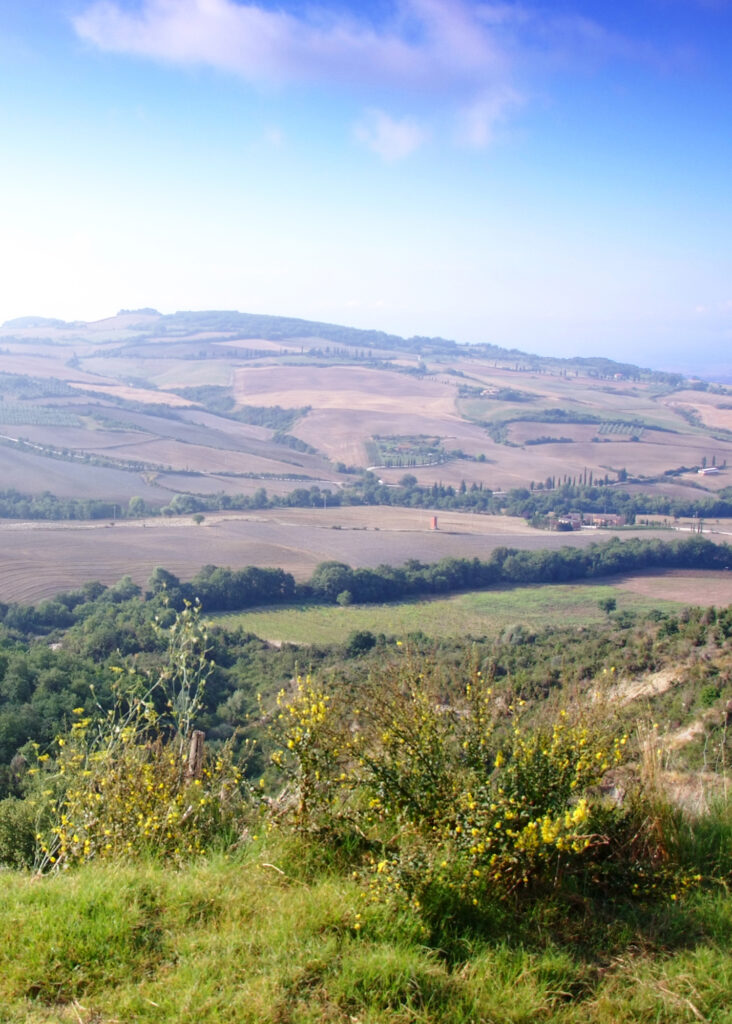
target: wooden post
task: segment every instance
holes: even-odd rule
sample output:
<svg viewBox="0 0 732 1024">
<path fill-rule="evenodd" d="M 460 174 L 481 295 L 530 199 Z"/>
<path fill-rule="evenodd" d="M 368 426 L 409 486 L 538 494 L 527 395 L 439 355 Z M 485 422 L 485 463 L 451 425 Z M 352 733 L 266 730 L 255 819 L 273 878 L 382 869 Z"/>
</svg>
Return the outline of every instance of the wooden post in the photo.
<svg viewBox="0 0 732 1024">
<path fill-rule="evenodd" d="M 200 730 L 196 730 L 192 733 L 189 751 L 188 764 L 186 775 L 187 779 L 199 779 L 202 773 L 204 749 L 204 743 L 205 733 Z"/>
</svg>

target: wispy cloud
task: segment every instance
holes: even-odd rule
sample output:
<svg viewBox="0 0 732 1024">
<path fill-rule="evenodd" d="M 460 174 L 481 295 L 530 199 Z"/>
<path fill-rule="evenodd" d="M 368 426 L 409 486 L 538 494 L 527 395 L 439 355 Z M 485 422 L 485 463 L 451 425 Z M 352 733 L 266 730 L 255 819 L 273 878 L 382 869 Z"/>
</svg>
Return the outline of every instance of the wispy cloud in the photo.
<svg viewBox="0 0 732 1024">
<path fill-rule="evenodd" d="M 484 95 L 479 96 L 458 112 L 458 140 L 466 145 L 483 149 L 493 141 L 497 126 L 505 120 L 513 110 L 522 105 L 523 99 L 519 93 L 509 86 L 499 87 Z"/>
<path fill-rule="evenodd" d="M 318 7 L 298 8 L 298 14 L 235 0 L 143 0 L 133 8 L 118 0 L 97 0 L 73 21 L 78 36 L 104 51 L 126 53 L 181 65 L 205 65 L 236 74 L 255 86 L 324 84 L 349 89 L 367 102 L 390 92 L 416 104 L 449 109 L 464 123 L 459 133 L 478 146 L 491 141 L 490 125 L 507 109 L 506 95 L 516 95 L 511 79 L 511 58 L 501 36 L 516 19 L 516 9 L 503 5 L 476 5 L 466 0 L 396 0 L 389 17 L 377 24 L 362 15 Z M 405 157 L 422 143 L 428 134 L 414 118 L 396 118 L 380 110 L 370 110 L 356 128 L 358 138 L 386 160 Z"/>
<path fill-rule="evenodd" d="M 265 142 L 271 147 L 279 149 L 285 144 L 285 136 L 282 130 L 276 126 L 271 126 L 266 129 L 264 136 Z"/>
<path fill-rule="evenodd" d="M 349 89 L 381 108 L 385 93 L 399 94 L 403 108 L 411 99 L 415 107 L 427 104 L 442 113 L 446 106 L 456 121 L 459 141 L 482 148 L 493 141 L 496 126 L 522 104 L 522 90 L 516 81 L 529 65 L 545 67 L 571 59 L 632 57 L 634 44 L 584 17 L 551 16 L 518 3 L 465 0 L 394 0 L 387 16 L 376 21 L 355 4 L 352 11 L 315 5 L 271 8 L 253 0 L 138 0 L 133 8 L 123 0 L 95 0 L 73 22 L 79 36 L 104 51 L 127 53 L 182 65 L 202 64 L 235 74 L 256 86 L 317 84 Z M 372 110 L 358 127 L 359 138 L 386 159 L 396 159 L 413 151 L 427 136 L 415 121 Z"/>
<path fill-rule="evenodd" d="M 470 38 L 471 11 L 458 0 L 403 0 L 395 9 L 395 17 L 378 29 L 361 17 L 314 6 L 298 14 L 268 9 L 255 3 L 238 3 L 233 0 L 143 0 L 138 9 L 129 9 L 114 0 L 98 0 L 73 21 L 79 36 L 106 51 L 125 52 L 183 64 L 200 63 L 231 71 L 256 84 L 334 81 L 352 85 L 375 83 L 423 86 L 433 81 L 439 87 L 447 78 L 469 78 L 476 62 L 494 59 L 487 45 Z"/>
<path fill-rule="evenodd" d="M 389 162 L 403 159 L 419 147 L 427 137 L 427 132 L 413 119 L 408 117 L 397 119 L 380 110 L 372 109 L 354 126 L 354 134 L 358 140 L 376 153 L 384 160 Z"/>
</svg>

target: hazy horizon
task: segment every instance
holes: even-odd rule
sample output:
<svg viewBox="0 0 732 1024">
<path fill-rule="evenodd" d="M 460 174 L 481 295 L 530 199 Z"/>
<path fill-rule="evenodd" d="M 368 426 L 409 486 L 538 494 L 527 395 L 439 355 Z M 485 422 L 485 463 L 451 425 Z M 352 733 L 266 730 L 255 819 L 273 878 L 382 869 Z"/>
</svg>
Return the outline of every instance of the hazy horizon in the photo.
<svg viewBox="0 0 732 1024">
<path fill-rule="evenodd" d="M 727 0 L 630 0 L 611 5 L 583 0 L 552 5 L 445 0 L 321 0 L 315 3 L 232 0 L 30 0 L 0 11 L 0 124 L 4 145 L 1 321 L 31 315 L 94 321 L 123 308 L 236 309 L 336 323 L 402 335 L 437 335 L 465 343 L 484 342 L 550 356 L 600 355 L 645 366 L 729 378 L 732 331 L 732 205 L 729 201 L 732 108 L 732 7 Z"/>
<path fill-rule="evenodd" d="M 558 352 L 511 348 L 506 347 L 508 351 L 519 351 L 526 355 L 536 355 L 561 358 L 586 357 L 602 357 L 614 359 L 618 362 L 627 362 L 644 369 L 681 373 L 687 376 L 697 376 L 719 383 L 732 383 L 732 373 L 729 362 L 725 360 L 705 363 L 697 361 L 691 355 L 685 362 L 682 358 L 675 362 L 671 360 L 658 364 L 647 364 L 630 358 L 626 359 L 600 351 L 588 351 L 562 354 Z M 67 321 L 59 317 L 30 314 L 22 315 L 0 323 L 0 329 L 7 329 L 11 331 L 25 326 L 24 321 L 42 321 L 57 322 L 58 325 L 71 326 L 76 323 L 102 323 L 119 315 L 149 311 L 163 316 L 181 312 L 189 313 L 224 312 L 251 314 L 251 310 L 172 310 L 166 313 L 152 306 L 135 309 L 122 308 L 113 313 L 95 320 L 88 321 L 77 317 Z M 464 342 L 457 338 L 447 338 L 446 340 L 466 345 L 479 344 L 478 342 Z M 352 327 L 356 325 L 343 323 L 337 325 L 329 321 L 319 321 L 333 326 Z M 373 326 L 358 329 L 382 331 L 382 327 Z M 281 315 L 270 311 L 261 315 L 276 317 Z M 400 335 L 406 340 L 414 336 Z M 444 337 L 431 334 L 423 337 Z M 293 317 L 308 322 L 307 318 Z M 392 335 L 397 332 L 383 331 Z"/>
</svg>

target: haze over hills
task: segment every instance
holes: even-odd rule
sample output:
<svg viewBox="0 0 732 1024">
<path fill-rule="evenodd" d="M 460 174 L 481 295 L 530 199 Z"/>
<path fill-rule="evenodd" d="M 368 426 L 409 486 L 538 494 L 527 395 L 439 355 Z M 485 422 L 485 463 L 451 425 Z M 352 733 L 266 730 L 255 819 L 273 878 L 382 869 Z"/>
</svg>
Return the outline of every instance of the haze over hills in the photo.
<svg viewBox="0 0 732 1024">
<path fill-rule="evenodd" d="M 403 339 L 391 334 L 291 318 L 224 311 L 179 312 L 168 316 L 146 307 L 87 324 L 30 316 L 6 322 L 0 330 L 1 464 L 5 485 L 33 495 L 48 490 L 59 497 L 108 500 L 122 505 L 137 497 L 152 508 L 178 502 L 178 510 L 193 509 L 192 497 L 250 495 L 264 486 L 270 494 L 285 494 L 303 486 L 337 494 L 354 483 L 354 475 L 371 468 L 386 485 L 395 485 L 408 469 L 418 485 L 477 488 L 495 492 L 556 487 L 559 482 L 627 482 L 647 492 L 695 498 L 713 495 L 729 484 L 723 466 L 732 461 L 732 393 L 726 387 L 595 356 L 559 359 L 489 345 L 462 345 L 439 337 Z M 702 475 L 697 471 L 707 465 L 718 472 Z"/>
<path fill-rule="evenodd" d="M 36 316 L 24 316 L 5 321 L 0 330 L 42 331 L 47 328 L 85 332 L 99 325 L 111 326 L 112 322 L 125 318 L 125 328 L 138 327 L 143 334 L 154 331 L 169 336 L 181 332 L 185 334 L 198 330 L 214 330 L 234 333 L 244 338 L 259 337 L 274 340 L 317 338 L 353 346 L 376 346 L 387 349 L 416 351 L 423 354 L 430 352 L 454 352 L 467 348 L 501 358 L 520 357 L 532 366 L 556 364 L 602 368 L 616 367 L 618 371 L 632 374 L 649 373 L 651 369 L 600 356 L 552 357 L 487 343 L 465 345 L 440 337 L 415 336 L 407 338 L 377 330 L 370 330 L 291 317 L 230 311 L 179 311 L 173 314 L 162 314 L 152 307 L 133 310 L 120 310 L 114 318 L 94 322 L 72 321 Z M 688 374 L 704 376 L 700 369 L 689 368 Z"/>
</svg>

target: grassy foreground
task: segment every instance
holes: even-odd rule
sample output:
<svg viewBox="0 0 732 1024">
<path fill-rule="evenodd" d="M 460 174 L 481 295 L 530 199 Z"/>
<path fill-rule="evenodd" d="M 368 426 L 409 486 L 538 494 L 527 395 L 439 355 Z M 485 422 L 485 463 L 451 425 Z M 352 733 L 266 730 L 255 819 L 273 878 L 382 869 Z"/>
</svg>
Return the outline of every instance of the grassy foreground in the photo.
<svg viewBox="0 0 732 1024">
<path fill-rule="evenodd" d="M 417 1024 L 631 1024 L 732 1024 L 732 803 L 729 799 L 727 717 L 708 732 L 704 756 L 717 749 L 719 768 L 699 814 L 670 803 L 663 787 L 663 739 L 655 728 L 628 733 L 609 703 L 553 699 L 552 690 L 529 699 L 486 658 L 443 664 L 406 649 L 357 680 L 334 685 L 309 677 L 294 679 L 261 714 L 272 743 L 266 779 L 245 778 L 226 745 L 202 751 L 193 726 L 211 670 L 199 609 L 187 607 L 167 630 L 167 656 L 160 672 L 145 677 L 117 669 L 118 703 L 101 717 L 76 708 L 70 729 L 26 771 L 24 796 L 0 802 L 0 863 L 19 868 L 0 872 L 0 1022 L 103 1024 L 122 1022 Z M 732 618 L 715 610 L 671 624 L 710 658 L 728 646 Z"/>
<path fill-rule="evenodd" d="M 489 929 L 462 935 L 452 948 L 440 948 L 426 939 L 416 915 L 364 903 L 359 884 L 330 865 L 314 864 L 304 848 L 280 839 L 275 846 L 253 841 L 248 852 L 231 859 L 212 857 L 176 871 L 153 864 L 91 864 L 64 874 L 39 878 L 8 872 L 0 876 L 0 1018 L 3 1022 L 111 1024 L 118 1021 L 277 1022 L 487 1022 L 494 1024 L 529 1022 L 716 1022 L 732 1022 L 732 900 L 722 892 L 701 892 L 646 908 L 611 907 L 605 920 L 592 919 L 577 907 L 547 904 L 524 908 L 521 915 L 499 910 Z"/>
</svg>

